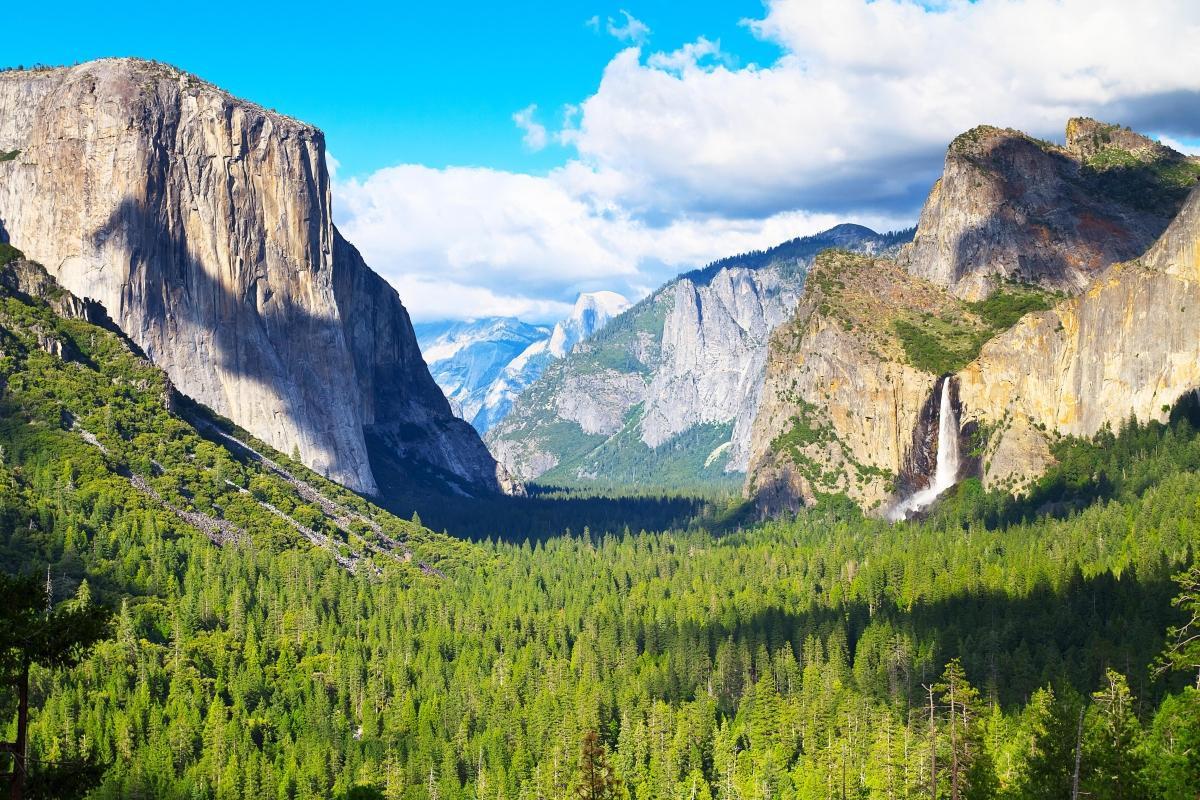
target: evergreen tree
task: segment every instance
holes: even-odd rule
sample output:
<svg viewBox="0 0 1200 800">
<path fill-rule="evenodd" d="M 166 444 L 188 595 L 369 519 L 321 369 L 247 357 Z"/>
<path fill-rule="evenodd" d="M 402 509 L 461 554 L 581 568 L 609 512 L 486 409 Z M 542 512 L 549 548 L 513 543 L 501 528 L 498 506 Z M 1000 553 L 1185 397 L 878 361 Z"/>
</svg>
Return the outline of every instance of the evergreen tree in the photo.
<svg viewBox="0 0 1200 800">
<path fill-rule="evenodd" d="M 1104 687 L 1093 694 L 1093 701 L 1086 718 L 1082 758 L 1083 768 L 1081 787 L 1087 797 L 1102 800 L 1137 800 L 1148 796 L 1142 777 L 1142 760 L 1139 746 L 1142 738 L 1141 726 L 1134 713 L 1134 699 L 1129 690 L 1126 677 L 1110 669 L 1106 671 Z"/>
<path fill-rule="evenodd" d="M 34 576 L 12 576 L 0 573 L 0 681 L 15 687 L 17 698 L 15 741 L 2 746 L 11 757 L 12 771 L 8 778 L 12 800 L 21 800 L 28 786 L 42 792 L 51 791 L 64 798 L 85 792 L 99 775 L 98 769 L 85 761 L 56 764 L 44 769 L 31 770 L 27 761 L 28 733 L 30 709 L 29 694 L 30 672 L 34 665 L 50 669 L 68 669 L 79 663 L 96 643 L 107 636 L 111 617 L 109 609 L 92 603 L 87 582 L 82 583 L 74 600 L 53 607 L 49 574 L 44 582 Z"/>
<path fill-rule="evenodd" d="M 597 732 L 593 730 L 584 734 L 581 757 L 577 775 L 575 795 L 580 800 L 612 800 L 618 797 L 619 782 L 608 763 L 604 746 Z"/>
</svg>

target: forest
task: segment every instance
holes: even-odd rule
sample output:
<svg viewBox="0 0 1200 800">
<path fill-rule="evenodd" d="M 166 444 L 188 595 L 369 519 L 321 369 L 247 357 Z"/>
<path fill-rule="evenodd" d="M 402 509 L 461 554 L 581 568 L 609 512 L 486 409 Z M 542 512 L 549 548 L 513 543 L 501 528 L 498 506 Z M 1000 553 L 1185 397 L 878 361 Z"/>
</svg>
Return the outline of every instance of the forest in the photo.
<svg viewBox="0 0 1200 800">
<path fill-rule="evenodd" d="M 112 331 L 80 320 L 59 320 L 44 302 L 9 292 L 0 300 L 0 564 L 7 586 L 45 586 L 32 602 L 4 604 L 0 627 L 73 618 L 95 608 L 96 642 L 66 658 L 29 666 L 28 797 L 508 799 L 583 798 L 766 800 L 770 798 L 1196 798 L 1200 780 L 1200 572 L 1192 565 L 1200 533 L 1200 420 L 1194 400 L 1180 404 L 1166 424 L 1128 424 L 1090 441 L 1060 441 L 1056 467 L 1021 500 L 985 491 L 977 479 L 964 481 L 924 521 L 894 525 L 865 517 L 835 497 L 788 520 L 758 521 L 736 500 L 642 498 L 626 515 L 614 497 L 579 501 L 548 492 L 535 500 L 560 510 L 529 518 L 527 530 L 463 541 L 376 507 L 171 396 L 163 378 Z M 7 687 L 0 697 L 5 742 L 18 737 L 17 699 Z M 21 655 L 11 648 L 0 661 L 6 679 Z M 664 524 L 640 529 L 647 507 Z"/>
</svg>

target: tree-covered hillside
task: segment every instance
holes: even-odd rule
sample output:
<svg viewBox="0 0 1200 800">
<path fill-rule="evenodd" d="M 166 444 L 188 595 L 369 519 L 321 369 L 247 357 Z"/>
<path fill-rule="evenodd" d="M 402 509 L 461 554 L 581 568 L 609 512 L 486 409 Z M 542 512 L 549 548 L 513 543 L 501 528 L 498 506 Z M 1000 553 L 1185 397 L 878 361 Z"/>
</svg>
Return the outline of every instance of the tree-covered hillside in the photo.
<svg viewBox="0 0 1200 800">
<path fill-rule="evenodd" d="M 1 302 L 0 561 L 7 573 L 49 574 L 56 602 L 83 592 L 115 611 L 111 636 L 74 670 L 32 672 L 32 764 L 97 763 L 105 770 L 92 796 L 106 798 L 559 798 L 571 796 L 753 800 L 769 798 L 1071 797 L 1108 798 L 1193 798 L 1200 781 L 1200 703 L 1193 649 L 1171 660 L 1184 669 L 1155 674 L 1157 658 L 1200 606 L 1200 597 L 1171 605 L 1200 538 L 1200 436 L 1186 407 L 1167 426 L 1129 427 L 1095 443 L 1064 442 L 1058 467 L 1024 504 L 985 494 L 968 481 L 927 522 L 889 526 L 834 502 L 793 519 L 742 527 L 714 508 L 677 531 L 587 530 L 542 541 L 464 544 L 397 519 L 274 454 L 233 444 L 194 409 L 178 406 L 160 374 L 137 357 L 117 335 L 80 319 L 56 319 L 49 304 L 8 291 Z M 16 713 L 3 694 L 9 741 Z"/>
</svg>

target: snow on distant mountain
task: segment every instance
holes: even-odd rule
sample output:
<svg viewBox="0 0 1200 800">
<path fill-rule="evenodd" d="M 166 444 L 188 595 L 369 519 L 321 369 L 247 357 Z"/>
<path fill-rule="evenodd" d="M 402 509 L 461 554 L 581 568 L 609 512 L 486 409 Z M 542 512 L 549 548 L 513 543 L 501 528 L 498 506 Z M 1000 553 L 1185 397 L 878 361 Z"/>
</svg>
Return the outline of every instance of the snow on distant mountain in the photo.
<svg viewBox="0 0 1200 800">
<path fill-rule="evenodd" d="M 554 358 L 562 358 L 571 352 L 578 343 L 588 338 L 601 329 L 608 321 L 628 308 L 630 304 L 625 297 L 615 292 L 606 291 L 579 294 L 570 317 L 556 324 L 549 341 L 549 351 Z"/>
<path fill-rule="evenodd" d="M 627 299 L 613 291 L 580 294 L 569 317 L 550 327 L 530 324 L 512 317 L 491 317 L 460 321 L 421 323 L 414 326 L 422 353 L 433 377 L 448 398 L 455 413 L 472 424 L 480 433 L 484 433 L 504 417 L 521 391 L 540 376 L 549 363 L 570 353 L 578 343 L 585 340 L 601 329 L 612 318 L 629 306 Z"/>
</svg>

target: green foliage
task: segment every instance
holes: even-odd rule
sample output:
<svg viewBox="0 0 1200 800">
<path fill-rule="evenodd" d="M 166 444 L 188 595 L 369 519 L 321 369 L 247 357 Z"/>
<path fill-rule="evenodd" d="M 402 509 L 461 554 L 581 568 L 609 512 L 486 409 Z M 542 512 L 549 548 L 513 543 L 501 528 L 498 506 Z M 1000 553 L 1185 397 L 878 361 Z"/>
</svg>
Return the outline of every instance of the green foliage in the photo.
<svg viewBox="0 0 1200 800">
<path fill-rule="evenodd" d="M 942 375 L 956 372 L 972 360 L 978 351 L 973 345 L 965 348 L 953 348 L 944 338 L 939 336 L 928 327 L 918 325 L 903 319 L 895 319 L 892 326 L 899 338 L 907 359 L 913 366 L 931 374 Z"/>
<path fill-rule="evenodd" d="M 446 575 L 442 580 L 366 547 L 378 538 L 364 521 L 345 522 L 242 449 L 165 408 L 163 378 L 107 332 L 7 298 L 0 305 L 0 371 L 5 379 L 0 418 L 0 564 L 12 571 L 51 572 L 59 595 L 86 587 L 117 612 L 112 635 L 69 671 L 35 668 L 30 753 L 42 760 L 92 759 L 110 765 L 93 798 L 421 798 L 568 797 L 580 787 L 587 735 L 628 798 L 927 797 L 932 756 L 944 798 L 957 778 L 963 797 L 1058 798 L 1072 777 L 1079 709 L 1085 714 L 1081 783 L 1096 795 L 1187 797 L 1196 785 L 1197 706 L 1190 673 L 1155 678 L 1147 662 L 1166 645 L 1165 630 L 1184 625 L 1170 576 L 1189 566 L 1200 537 L 1200 445 L 1186 413 L 1164 425 L 1130 426 L 1100 442 L 1063 444 L 1061 515 L 1005 506 L 978 486 L 955 495 L 926 522 L 893 526 L 835 508 L 714 534 L 700 521 L 671 530 L 554 536 L 535 529 L 549 520 L 530 512 L 528 541 L 455 542 L 392 516 L 265 450 L 275 464 L 396 537 Z M 218 543 L 176 510 L 234 522 L 247 536 Z M 36 331 L 57 336 L 78 356 L 66 362 L 40 348 Z M 316 546 L 263 502 L 329 538 Z M 1097 474 L 1111 451 L 1123 459 L 1119 476 Z M 709 520 L 745 521 L 733 501 Z M 927 722 L 925 686 L 933 685 L 933 722 Z M 162 501 L 134 487 L 140 475 Z"/>
<path fill-rule="evenodd" d="M 0 151 L 0 162 L 13 161 L 18 157 L 21 151 L 19 150 L 5 151 Z"/>
<path fill-rule="evenodd" d="M 1139 210 L 1166 215 L 1172 214 L 1200 178 L 1200 163 L 1174 155 L 1159 155 L 1151 158 L 1141 157 L 1119 147 L 1103 147 L 1091 155 L 1085 162 L 1085 176 L 1095 189 Z"/>
<path fill-rule="evenodd" d="M 989 329 L 987 339 L 1013 326 L 1026 314 L 1050 308 L 1058 297 L 1035 286 L 1016 283 L 1006 282 L 989 296 L 983 300 L 969 303 L 968 307 L 984 321 Z M 986 342 L 986 338 L 980 345 Z"/>
<path fill-rule="evenodd" d="M 641 410 L 640 405 L 631 410 L 622 428 L 612 436 L 603 438 L 582 456 L 564 461 L 538 478 L 542 486 L 586 489 L 592 491 L 630 491 L 624 487 L 638 487 L 639 491 L 667 492 L 688 491 L 693 493 L 725 487 L 732 490 L 740 486 L 740 476 L 726 473 L 728 443 L 732 434 L 732 424 L 699 424 L 677 435 L 655 448 L 651 448 L 642 441 L 640 432 Z M 575 423 L 557 422 L 549 430 L 567 429 L 582 433 Z"/>
<path fill-rule="evenodd" d="M 7 242 L 0 242 L 0 266 L 5 265 L 15 260 L 24 258 L 24 253 Z"/>
<path fill-rule="evenodd" d="M 965 316 L 922 314 L 894 320 L 893 327 L 910 364 L 931 374 L 942 375 L 956 372 L 976 358 L 982 348 L 991 338 L 1013 326 L 1026 314 L 1050 308 L 1058 296 L 1033 286 L 1006 281 L 984 300 L 963 304 L 963 309 L 978 319 L 981 325 Z"/>
</svg>

